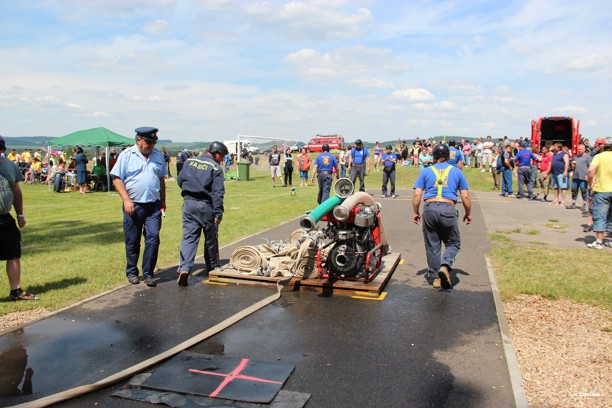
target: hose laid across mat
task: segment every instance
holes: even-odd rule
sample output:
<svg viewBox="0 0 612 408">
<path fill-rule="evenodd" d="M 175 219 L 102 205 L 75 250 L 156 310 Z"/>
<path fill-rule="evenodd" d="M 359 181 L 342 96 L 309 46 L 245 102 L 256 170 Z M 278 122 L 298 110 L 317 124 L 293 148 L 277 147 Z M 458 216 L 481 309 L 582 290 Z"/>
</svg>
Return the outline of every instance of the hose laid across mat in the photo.
<svg viewBox="0 0 612 408">
<path fill-rule="evenodd" d="M 269 296 L 231 316 L 216 325 L 193 337 L 164 352 L 126 369 L 92 384 L 84 385 L 32 401 L 17 405 L 14 407 L 23 408 L 32 408 L 45 407 L 103 389 L 128 378 L 144 370 L 156 365 L 186 349 L 195 345 L 225 329 L 258 310 L 277 300 L 281 297 L 282 286 L 290 281 L 291 277 L 277 282 L 277 293 Z"/>
</svg>

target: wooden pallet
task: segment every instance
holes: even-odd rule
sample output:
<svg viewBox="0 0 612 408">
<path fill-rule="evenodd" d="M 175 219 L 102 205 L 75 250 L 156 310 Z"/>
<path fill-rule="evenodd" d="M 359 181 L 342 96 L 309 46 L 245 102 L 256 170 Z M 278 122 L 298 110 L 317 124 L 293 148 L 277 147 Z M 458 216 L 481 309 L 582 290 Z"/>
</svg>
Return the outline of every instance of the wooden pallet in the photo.
<svg viewBox="0 0 612 408">
<path fill-rule="evenodd" d="M 286 286 L 290 290 L 313 290 L 321 292 L 325 294 L 330 294 L 335 291 L 348 293 L 355 292 L 379 294 L 381 293 L 395 270 L 401 258 L 400 253 L 391 253 L 383 257 L 383 265 L 382 269 L 371 282 L 365 283 L 361 280 L 354 281 L 334 279 L 309 278 L 305 279 L 296 277 Z M 258 285 L 276 285 L 277 282 L 287 278 L 282 277 L 268 277 L 249 275 L 243 275 L 229 265 L 225 265 L 220 271 L 211 271 L 209 274 L 209 280 L 214 283 L 228 283 Z"/>
</svg>

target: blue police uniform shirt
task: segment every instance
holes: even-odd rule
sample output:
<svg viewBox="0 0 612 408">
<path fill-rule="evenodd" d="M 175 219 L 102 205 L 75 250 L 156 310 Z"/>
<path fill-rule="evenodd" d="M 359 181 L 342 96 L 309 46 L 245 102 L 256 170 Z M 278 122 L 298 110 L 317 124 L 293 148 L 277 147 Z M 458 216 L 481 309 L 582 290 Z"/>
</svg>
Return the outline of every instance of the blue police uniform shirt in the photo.
<svg viewBox="0 0 612 408">
<path fill-rule="evenodd" d="M 515 162 L 519 167 L 526 166 L 531 166 L 531 160 L 537 160 L 537 157 L 531 152 L 525 149 L 519 151 L 515 157 Z"/>
<path fill-rule="evenodd" d="M 438 191 L 437 179 L 432 168 L 435 168 L 440 176 L 449 165 L 447 161 L 446 163 L 437 163 L 427 168 L 422 169 L 412 189 L 422 189 L 424 192 L 424 200 L 437 197 Z M 453 166 L 450 171 L 442 189 L 442 196 L 443 198 L 457 202 L 457 190 L 467 190 L 469 189 L 467 181 L 461 170 Z"/>
<path fill-rule="evenodd" d="M 394 153 L 384 153 L 381 157 L 381 161 L 383 162 L 383 166 L 392 166 L 396 163 L 388 160 L 388 159 L 392 159 L 397 160 L 397 155 Z"/>
<path fill-rule="evenodd" d="M 144 203 L 155 202 L 161 199 L 160 194 L 160 178 L 167 176 L 167 171 L 165 159 L 162 153 L 155 149 L 152 150 L 147 160 L 140 152 L 136 144 L 121 153 L 110 173 L 111 176 L 116 177 L 122 180 L 129 196 L 132 201 L 138 203 Z"/>
<path fill-rule="evenodd" d="M 178 184 L 182 190 L 182 194 L 185 199 L 192 199 L 205 201 L 212 204 L 214 214 L 216 219 L 221 220 L 224 211 L 223 200 L 225 191 L 224 186 L 224 175 L 222 169 L 214 160 L 211 155 L 205 153 L 194 158 L 190 158 L 186 160 L 177 180 Z"/>
<path fill-rule="evenodd" d="M 449 158 L 447 162 L 449 164 L 457 168 L 457 164 L 464 159 L 462 154 L 461 151 L 453 147 L 449 147 Z"/>
<path fill-rule="evenodd" d="M 318 156 L 315 160 L 315 164 L 318 171 L 327 171 L 331 172 L 333 168 L 338 166 L 338 162 L 334 156 L 327 152 L 324 152 Z"/>
<path fill-rule="evenodd" d="M 371 156 L 370 155 L 368 149 L 362 148 L 360 149 L 352 148 L 351 151 L 352 164 L 356 164 L 357 165 L 362 164 L 364 163 L 366 158 Z"/>
</svg>

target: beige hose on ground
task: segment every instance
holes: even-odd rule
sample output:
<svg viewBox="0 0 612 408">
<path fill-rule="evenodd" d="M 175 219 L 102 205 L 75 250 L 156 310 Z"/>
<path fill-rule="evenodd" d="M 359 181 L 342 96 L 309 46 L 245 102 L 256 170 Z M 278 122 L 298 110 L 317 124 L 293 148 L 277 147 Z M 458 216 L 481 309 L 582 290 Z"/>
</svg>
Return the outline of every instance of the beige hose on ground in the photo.
<svg viewBox="0 0 612 408">
<path fill-rule="evenodd" d="M 233 315 L 214 326 L 168 350 L 164 352 L 97 382 L 77 387 L 55 394 L 15 406 L 21 408 L 31 408 L 46 407 L 64 401 L 85 395 L 92 392 L 97 391 L 129 378 L 142 371 L 156 365 L 186 349 L 195 345 L 216 334 L 251 314 L 273 302 L 281 297 L 282 286 L 291 280 L 288 278 L 281 281 L 277 282 L 277 293 L 269 296 Z"/>
</svg>

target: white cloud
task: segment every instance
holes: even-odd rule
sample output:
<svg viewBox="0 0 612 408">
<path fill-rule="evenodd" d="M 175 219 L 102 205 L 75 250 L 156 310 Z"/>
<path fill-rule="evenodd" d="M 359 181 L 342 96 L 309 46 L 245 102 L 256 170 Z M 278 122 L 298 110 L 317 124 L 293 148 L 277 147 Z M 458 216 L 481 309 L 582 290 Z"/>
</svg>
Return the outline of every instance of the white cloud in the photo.
<svg viewBox="0 0 612 408">
<path fill-rule="evenodd" d="M 489 121 L 481 124 L 482 127 L 489 130 L 496 128 L 497 125 L 496 124 L 494 121 Z"/>
<path fill-rule="evenodd" d="M 91 116 L 96 117 L 108 117 L 108 113 L 100 111 L 96 112 L 92 112 L 91 115 Z"/>
<path fill-rule="evenodd" d="M 510 96 L 493 96 L 493 100 L 502 104 L 505 104 L 510 103 L 514 101 L 514 98 Z"/>
<path fill-rule="evenodd" d="M 144 32 L 149 34 L 158 36 L 159 35 L 163 35 L 167 34 L 171 32 L 173 27 L 166 20 L 158 19 L 146 24 L 142 27 Z"/>
<path fill-rule="evenodd" d="M 406 100 L 413 102 L 418 102 L 423 101 L 434 100 L 435 96 L 428 90 L 423 88 L 406 88 L 408 89 L 399 90 L 392 93 L 392 96 L 397 99 Z"/>
<path fill-rule="evenodd" d="M 580 113 L 586 113 L 590 111 L 586 108 L 581 106 L 567 105 L 568 106 L 563 106 L 558 108 L 554 108 L 553 111 L 563 112 Z"/>
<path fill-rule="evenodd" d="M 81 105 L 77 103 L 75 103 L 69 102 L 71 103 L 66 103 L 66 106 L 72 109 L 78 110 L 82 110 L 83 109 Z"/>
<path fill-rule="evenodd" d="M 582 71 L 594 70 L 596 69 L 605 67 L 609 65 L 609 59 L 603 55 L 599 54 L 591 54 L 584 57 L 572 59 L 566 62 L 565 66 L 570 69 Z"/>
<path fill-rule="evenodd" d="M 292 64 L 301 75 L 313 80 L 332 78 L 343 78 L 347 81 L 351 81 L 355 84 L 362 84 L 367 87 L 372 87 L 375 82 L 377 87 L 389 87 L 389 81 L 383 81 L 372 77 L 392 77 L 400 75 L 410 70 L 410 65 L 391 51 L 387 49 L 372 48 L 361 46 L 352 46 L 332 50 L 326 53 L 310 48 L 303 49 L 289 54 L 285 57 L 285 62 Z"/>
<path fill-rule="evenodd" d="M 421 103 L 416 103 L 411 106 L 415 108 L 416 109 L 424 111 L 439 110 L 451 110 L 456 108 L 456 104 L 454 102 L 450 101 L 442 101 L 440 102 L 431 104 Z"/>
</svg>

